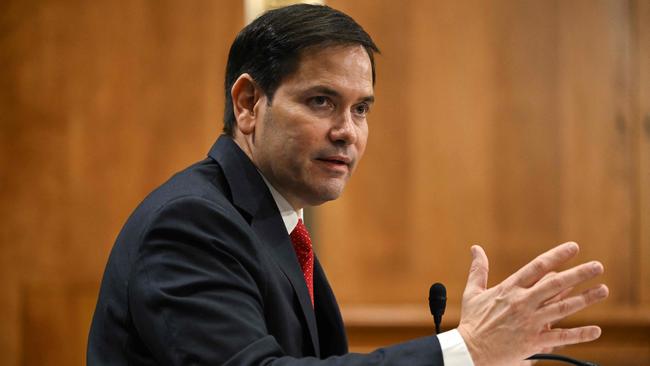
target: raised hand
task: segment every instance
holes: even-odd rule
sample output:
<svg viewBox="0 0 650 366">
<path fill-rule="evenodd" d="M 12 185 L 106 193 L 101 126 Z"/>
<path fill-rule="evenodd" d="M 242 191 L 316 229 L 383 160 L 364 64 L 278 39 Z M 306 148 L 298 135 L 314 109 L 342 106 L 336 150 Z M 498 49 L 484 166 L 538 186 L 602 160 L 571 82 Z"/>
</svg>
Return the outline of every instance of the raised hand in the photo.
<svg viewBox="0 0 650 366">
<path fill-rule="evenodd" d="M 602 284 L 574 296 L 566 296 L 571 288 L 603 273 L 603 265 L 596 261 L 582 264 L 557 273 L 551 271 L 575 256 L 580 249 L 576 243 L 570 242 L 558 246 L 542 254 L 516 272 L 501 283 L 489 289 L 487 285 L 489 267 L 487 255 L 480 246 L 472 246 L 472 262 L 466 288 L 463 297 L 460 323 L 458 329 L 465 341 L 476 366 L 485 366 L 520 365 L 523 359 L 543 349 L 596 340 L 602 331 L 596 326 L 588 326 L 566 329 L 553 328 L 549 325 L 607 297 L 609 288 Z"/>
</svg>

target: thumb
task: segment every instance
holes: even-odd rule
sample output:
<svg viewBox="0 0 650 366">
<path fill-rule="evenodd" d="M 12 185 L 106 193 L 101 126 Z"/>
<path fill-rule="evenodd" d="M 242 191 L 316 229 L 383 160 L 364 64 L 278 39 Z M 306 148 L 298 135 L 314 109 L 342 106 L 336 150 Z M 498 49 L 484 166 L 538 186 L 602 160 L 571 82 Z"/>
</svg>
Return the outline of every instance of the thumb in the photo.
<svg viewBox="0 0 650 366">
<path fill-rule="evenodd" d="M 488 257 L 482 247 L 478 245 L 474 245 L 471 247 L 472 257 L 472 261 L 469 272 L 467 283 L 465 290 L 465 294 L 471 295 L 472 294 L 477 294 L 487 289 L 487 286 L 489 267 Z"/>
</svg>

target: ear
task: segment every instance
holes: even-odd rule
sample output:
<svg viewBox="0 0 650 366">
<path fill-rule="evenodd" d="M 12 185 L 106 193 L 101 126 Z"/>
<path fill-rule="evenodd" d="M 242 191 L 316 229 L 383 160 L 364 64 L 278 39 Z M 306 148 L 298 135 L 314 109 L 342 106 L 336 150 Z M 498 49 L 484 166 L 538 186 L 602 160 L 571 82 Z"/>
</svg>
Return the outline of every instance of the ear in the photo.
<svg viewBox="0 0 650 366">
<path fill-rule="evenodd" d="M 254 132 L 257 115 L 257 105 L 263 97 L 263 93 L 254 80 L 249 74 L 244 73 L 236 80 L 231 89 L 234 116 L 237 122 L 237 129 L 246 136 Z"/>
</svg>

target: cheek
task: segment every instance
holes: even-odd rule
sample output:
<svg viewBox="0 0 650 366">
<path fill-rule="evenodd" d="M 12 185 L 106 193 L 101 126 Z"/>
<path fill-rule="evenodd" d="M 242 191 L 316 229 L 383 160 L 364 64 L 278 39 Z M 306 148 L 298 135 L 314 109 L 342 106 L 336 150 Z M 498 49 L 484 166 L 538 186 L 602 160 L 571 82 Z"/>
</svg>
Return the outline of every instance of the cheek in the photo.
<svg viewBox="0 0 650 366">
<path fill-rule="evenodd" d="M 369 131 L 367 125 L 365 125 L 359 129 L 357 137 L 357 141 L 355 145 L 357 149 L 358 157 L 358 159 L 360 159 L 364 153 L 368 138 Z"/>
<path fill-rule="evenodd" d="M 285 168 L 297 174 L 307 168 L 312 157 L 315 147 L 319 145 L 313 137 L 313 135 L 304 129 L 298 129 L 294 128 L 291 132 L 284 135 L 282 140 L 276 141 L 277 156 L 282 157 L 281 161 L 284 161 Z"/>
<path fill-rule="evenodd" d="M 275 127 L 283 130 L 284 140 L 280 142 L 285 150 L 300 151 L 304 151 L 312 149 L 316 146 L 320 146 L 322 137 L 326 135 L 325 125 L 305 112 L 298 106 L 291 105 L 283 110 L 277 117 L 283 121 L 283 124 Z"/>
<path fill-rule="evenodd" d="M 294 149 L 302 151 L 309 151 L 318 149 L 319 147 L 323 145 L 324 138 L 327 134 L 326 129 L 320 127 L 318 123 L 316 123 L 305 121 L 301 127 L 303 128 L 295 128 L 291 136 L 291 144 Z"/>
</svg>

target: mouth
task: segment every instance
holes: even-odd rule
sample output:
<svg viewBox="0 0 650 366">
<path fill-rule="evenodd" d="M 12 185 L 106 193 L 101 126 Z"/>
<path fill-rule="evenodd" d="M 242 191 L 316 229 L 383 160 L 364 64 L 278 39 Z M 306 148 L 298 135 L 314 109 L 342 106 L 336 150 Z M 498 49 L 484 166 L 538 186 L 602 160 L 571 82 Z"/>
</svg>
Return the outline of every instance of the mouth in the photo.
<svg viewBox="0 0 650 366">
<path fill-rule="evenodd" d="M 350 158 L 342 156 L 327 156 L 329 157 L 317 158 L 316 160 L 327 163 L 336 165 L 347 166 L 350 164 L 351 160 Z"/>
<path fill-rule="evenodd" d="M 347 157 L 343 156 L 328 156 L 314 159 L 318 162 L 322 163 L 322 166 L 326 167 L 328 170 L 335 171 L 338 173 L 344 173 L 348 171 L 351 163 L 351 159 Z"/>
</svg>

